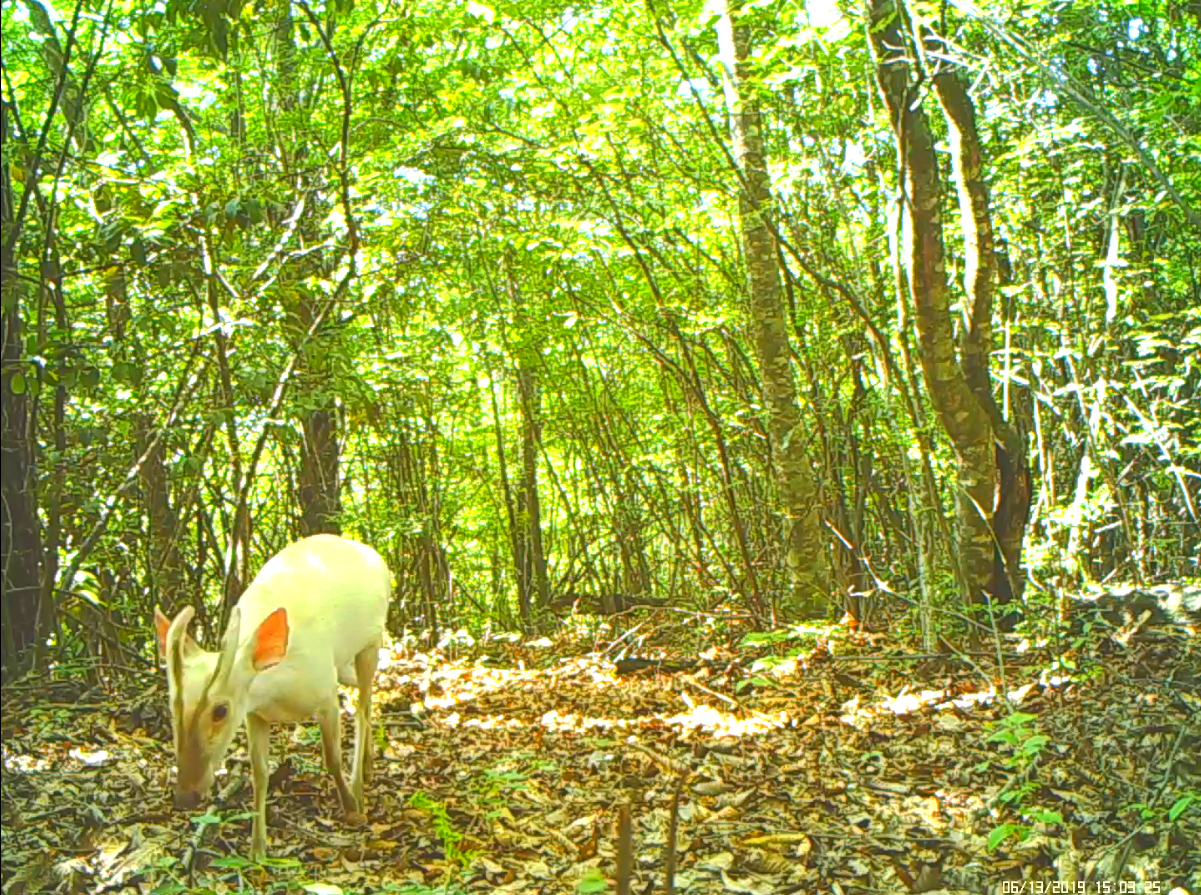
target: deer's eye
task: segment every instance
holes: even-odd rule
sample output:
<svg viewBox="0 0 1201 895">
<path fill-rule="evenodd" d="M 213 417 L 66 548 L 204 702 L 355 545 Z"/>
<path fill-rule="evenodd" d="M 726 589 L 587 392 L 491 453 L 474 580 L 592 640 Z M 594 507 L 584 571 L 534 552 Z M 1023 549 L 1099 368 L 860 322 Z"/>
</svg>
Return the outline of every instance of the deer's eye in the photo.
<svg viewBox="0 0 1201 895">
<path fill-rule="evenodd" d="M 221 722 L 225 720 L 228 714 L 228 705 L 223 703 L 214 706 L 211 717 L 214 722 Z"/>
</svg>

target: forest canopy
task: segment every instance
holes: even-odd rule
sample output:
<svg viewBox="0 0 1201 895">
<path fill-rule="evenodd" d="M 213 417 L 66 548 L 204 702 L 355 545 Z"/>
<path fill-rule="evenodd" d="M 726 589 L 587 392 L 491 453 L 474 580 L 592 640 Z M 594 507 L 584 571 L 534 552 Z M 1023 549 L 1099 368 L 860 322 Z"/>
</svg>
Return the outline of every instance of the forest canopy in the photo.
<svg viewBox="0 0 1201 895">
<path fill-rule="evenodd" d="M 22 1 L 3 4 L 3 600 L 5 669 L 128 651 L 148 658 L 153 607 L 194 605 L 209 634 L 266 557 L 303 534 L 342 531 L 374 545 L 389 561 L 399 589 L 394 627 L 532 627 L 580 598 L 611 609 L 638 600 L 745 610 L 763 627 L 847 611 L 858 621 L 916 606 L 928 643 L 946 626 L 1009 624 L 1006 617 L 1110 578 L 1146 583 L 1197 575 L 1201 204 L 1201 32 L 1195 3 L 969 3 L 692 3 L 181 2 Z"/>
</svg>

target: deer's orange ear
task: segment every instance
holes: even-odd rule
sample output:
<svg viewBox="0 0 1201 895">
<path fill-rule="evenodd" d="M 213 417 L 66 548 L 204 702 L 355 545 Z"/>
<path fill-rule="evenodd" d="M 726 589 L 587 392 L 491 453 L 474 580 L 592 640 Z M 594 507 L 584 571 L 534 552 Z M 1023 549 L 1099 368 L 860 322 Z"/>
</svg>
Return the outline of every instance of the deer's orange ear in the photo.
<svg viewBox="0 0 1201 895">
<path fill-rule="evenodd" d="M 155 613 L 155 622 L 157 631 L 160 656 L 165 656 L 166 648 L 166 638 L 170 625 L 170 621 L 162 612 L 160 608 L 156 606 Z"/>
<path fill-rule="evenodd" d="M 289 631 L 286 609 L 281 606 L 261 622 L 256 632 L 252 657 L 253 665 L 256 671 L 261 671 L 276 665 L 283 660 L 287 652 Z"/>
</svg>

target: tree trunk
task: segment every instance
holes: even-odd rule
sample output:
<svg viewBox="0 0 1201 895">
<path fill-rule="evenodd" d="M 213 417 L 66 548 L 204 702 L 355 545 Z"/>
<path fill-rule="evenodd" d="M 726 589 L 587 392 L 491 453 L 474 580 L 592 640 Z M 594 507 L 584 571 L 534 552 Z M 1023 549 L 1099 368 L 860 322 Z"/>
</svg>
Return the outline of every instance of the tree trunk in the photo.
<svg viewBox="0 0 1201 895">
<path fill-rule="evenodd" d="M 740 220 L 750 302 L 751 326 L 762 383 L 770 448 L 787 520 L 787 560 L 794 603 L 805 616 L 824 613 L 830 586 L 826 544 L 820 509 L 821 501 L 808 453 L 796 390 L 777 259 L 777 241 L 770 220 L 772 198 L 765 163 L 759 107 L 752 88 L 747 84 L 748 29 L 735 20 L 740 10 L 729 6 L 738 0 L 721 0 L 718 32 L 734 153 L 740 179 Z"/>
<path fill-rule="evenodd" d="M 538 457 L 541 441 L 541 399 L 537 376 L 524 359 L 519 358 L 517 376 L 522 417 L 522 429 L 520 445 L 521 463 L 521 478 L 517 492 L 517 508 L 520 536 L 524 544 L 522 555 L 523 568 L 519 570 L 519 580 L 531 599 L 536 597 L 536 605 L 540 608 L 548 607 L 550 599 L 547 563 L 543 545 L 538 477 Z"/>
<path fill-rule="evenodd" d="M 989 366 L 993 346 L 991 329 L 993 301 L 993 283 L 998 267 L 988 188 L 982 174 L 982 157 L 974 105 L 961 79 L 952 71 L 935 76 L 934 83 L 948 123 L 965 248 L 965 290 L 972 304 L 962 344 L 963 367 L 969 386 L 986 413 L 994 434 L 997 477 L 992 522 L 995 539 L 993 564 L 987 589 L 995 601 L 1005 603 L 1022 596 L 1025 580 L 1020 568 L 1021 550 L 1030 509 L 1032 486 L 1027 439 L 1021 428 L 1005 416 L 993 395 Z"/>
<path fill-rule="evenodd" d="M 185 588 L 183 561 L 178 544 L 179 517 L 171 501 L 168 471 L 162 459 L 164 446 L 160 440 L 156 448 L 148 455 L 140 470 L 144 504 L 146 508 L 151 545 L 150 558 L 150 585 L 161 605 L 178 608 L 182 604 Z M 138 456 L 142 455 L 150 445 L 154 435 L 150 416 L 140 413 L 135 419 Z"/>
<path fill-rule="evenodd" d="M 905 45 L 894 0 L 870 0 L 871 38 L 877 61 L 877 76 L 890 116 L 904 168 L 905 255 L 909 289 L 914 308 L 923 377 L 936 414 L 953 447 L 957 462 L 957 548 L 958 570 L 968 603 L 980 603 L 992 584 L 994 545 L 991 518 L 994 508 L 996 466 L 993 433 L 988 414 L 972 388 L 957 355 L 950 307 L 941 211 L 941 185 L 934 142 L 924 111 L 911 94 L 909 65 L 896 57 Z"/>
<path fill-rule="evenodd" d="M 324 533 L 341 534 L 340 517 L 340 458 L 338 442 L 336 409 L 323 408 L 308 412 L 302 419 L 303 442 L 299 475 L 301 520 L 300 525 L 302 536 Z"/>
<path fill-rule="evenodd" d="M 6 676 L 19 670 L 22 653 L 36 641 L 39 597 L 39 537 L 28 392 L 29 369 L 22 360 L 21 286 L 17 280 L 15 234 L 11 226 L 15 210 L 9 165 L 6 160 L 0 167 L 0 212 L 5 240 L 0 251 L 0 295 L 3 310 L 0 316 L 0 344 L 3 350 L 0 371 L 0 493 L 0 599 L 3 626 L 3 666 Z M 0 128 L 5 146 L 10 140 L 7 103 L 0 103 Z"/>
<path fill-rule="evenodd" d="M 496 390 L 496 381 L 490 375 L 489 393 L 493 419 L 493 427 L 498 459 L 498 473 L 504 501 L 511 554 L 516 580 L 519 610 L 522 626 L 527 630 L 531 629 L 533 619 L 529 585 L 522 574 L 526 568 L 524 541 L 522 537 L 518 511 L 508 470 L 508 465 L 504 442 L 504 436 Z"/>
<path fill-rule="evenodd" d="M 63 495 L 67 479 L 67 449 L 66 420 L 67 390 L 64 384 L 64 355 L 59 353 L 52 370 L 55 374 L 54 397 L 49 438 L 53 446 L 46 500 L 39 500 L 45 521 L 41 545 L 42 555 L 41 587 L 37 630 L 46 633 L 58 630 L 57 589 L 60 569 L 59 558 L 62 547 Z M 57 234 L 51 229 L 45 247 L 46 253 L 43 265 L 43 288 L 49 292 L 54 308 L 54 324 L 60 333 L 69 332 L 69 326 L 63 284 L 61 259 L 57 243 Z M 45 667 L 43 660 L 49 637 L 38 636 L 33 665 L 39 672 Z M 38 337 L 38 353 L 44 356 L 50 352 L 43 318 Z M 38 378 L 44 387 L 48 380 L 44 372 Z"/>
</svg>

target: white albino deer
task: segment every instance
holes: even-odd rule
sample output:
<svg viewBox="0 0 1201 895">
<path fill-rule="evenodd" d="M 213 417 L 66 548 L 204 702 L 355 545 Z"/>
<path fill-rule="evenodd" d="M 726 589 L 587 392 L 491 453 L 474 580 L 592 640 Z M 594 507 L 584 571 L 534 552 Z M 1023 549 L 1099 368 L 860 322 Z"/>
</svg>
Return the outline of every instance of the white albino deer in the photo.
<svg viewBox="0 0 1201 895">
<path fill-rule="evenodd" d="M 177 770 L 175 802 L 179 808 L 196 808 L 208 790 L 238 728 L 246 721 L 254 792 L 252 856 L 261 859 L 266 853 L 266 800 L 271 723 L 300 721 L 316 715 L 320 725 L 325 765 L 333 777 L 344 813 L 353 822 L 361 819 L 363 788 L 372 770 L 371 697 L 391 590 L 390 572 L 380 555 L 370 547 L 334 535 L 316 535 L 292 544 L 269 560 L 232 610 L 219 653 L 203 650 L 186 631 L 195 611 L 185 607 L 171 620 L 155 609 L 160 648 L 166 660 Z M 353 783 L 348 788 L 341 765 L 339 682 L 360 688 L 355 723 Z"/>
</svg>

